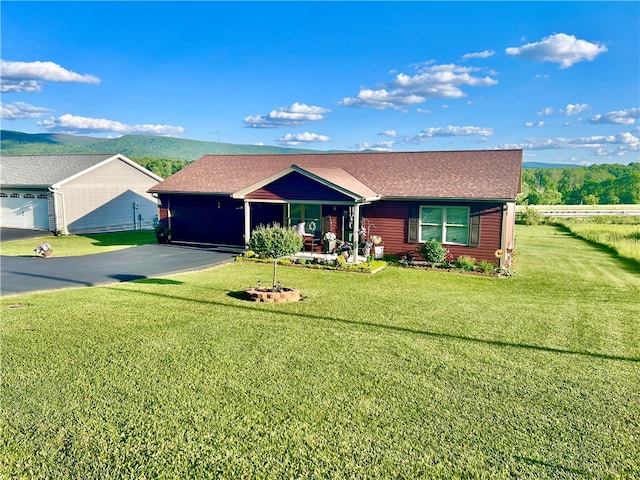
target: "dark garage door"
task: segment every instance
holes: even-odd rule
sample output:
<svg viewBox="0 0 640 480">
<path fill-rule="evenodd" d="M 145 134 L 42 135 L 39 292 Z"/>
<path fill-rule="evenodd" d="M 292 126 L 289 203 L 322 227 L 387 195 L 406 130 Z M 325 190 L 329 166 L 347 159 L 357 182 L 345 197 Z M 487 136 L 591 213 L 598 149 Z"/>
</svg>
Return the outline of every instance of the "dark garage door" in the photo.
<svg viewBox="0 0 640 480">
<path fill-rule="evenodd" d="M 176 197 L 171 198 L 170 208 L 171 216 L 172 240 L 178 241 L 230 245 L 244 245 L 243 235 L 244 229 L 244 219 L 243 202 L 233 200 L 227 197 L 194 196 Z"/>
</svg>

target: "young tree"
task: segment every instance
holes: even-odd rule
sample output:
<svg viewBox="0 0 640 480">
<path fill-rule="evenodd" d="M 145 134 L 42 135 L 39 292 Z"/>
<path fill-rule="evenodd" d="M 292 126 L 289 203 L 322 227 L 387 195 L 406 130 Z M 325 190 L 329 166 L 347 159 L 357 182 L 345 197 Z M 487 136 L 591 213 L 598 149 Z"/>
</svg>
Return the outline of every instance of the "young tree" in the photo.
<svg viewBox="0 0 640 480">
<path fill-rule="evenodd" d="M 294 228 L 288 228 L 280 227 L 278 223 L 266 226 L 261 225 L 252 232 L 249 244 L 249 248 L 262 257 L 273 259 L 273 288 L 275 291 L 277 284 L 277 263 L 278 259 L 286 256 L 292 255 L 301 250 L 303 244 L 303 240 Z"/>
</svg>

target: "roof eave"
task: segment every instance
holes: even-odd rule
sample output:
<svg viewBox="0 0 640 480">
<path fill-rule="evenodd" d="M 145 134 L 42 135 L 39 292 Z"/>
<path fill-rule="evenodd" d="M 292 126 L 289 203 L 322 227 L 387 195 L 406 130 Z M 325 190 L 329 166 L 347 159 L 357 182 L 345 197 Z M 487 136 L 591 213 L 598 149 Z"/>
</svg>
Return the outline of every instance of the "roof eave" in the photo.
<svg viewBox="0 0 640 480">
<path fill-rule="evenodd" d="M 219 196 L 221 195 L 232 196 L 232 192 L 220 192 L 200 191 L 168 190 L 164 190 L 150 189 L 146 191 L 149 193 L 161 194 L 182 195 L 211 195 L 211 196 L 215 195 Z"/>
<path fill-rule="evenodd" d="M 445 201 L 468 202 L 498 202 L 503 203 L 516 201 L 516 197 L 510 198 L 489 198 L 481 197 L 483 198 L 465 197 L 433 197 L 411 196 L 383 196 L 384 200 L 401 201 Z"/>
</svg>

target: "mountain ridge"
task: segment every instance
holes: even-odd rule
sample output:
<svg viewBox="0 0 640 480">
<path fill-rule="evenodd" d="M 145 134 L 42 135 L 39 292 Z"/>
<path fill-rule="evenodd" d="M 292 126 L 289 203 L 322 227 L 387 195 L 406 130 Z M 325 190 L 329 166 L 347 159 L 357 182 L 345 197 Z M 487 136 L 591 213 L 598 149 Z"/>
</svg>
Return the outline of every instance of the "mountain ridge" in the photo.
<svg viewBox="0 0 640 480">
<path fill-rule="evenodd" d="M 32 134 L 9 130 L 0 130 L 0 151 L 5 155 L 36 155 L 55 154 L 120 153 L 130 158 L 158 158 L 191 162 L 207 154 L 285 154 L 308 153 L 332 153 L 328 151 L 259 145 L 234 144 L 167 137 L 140 135 L 127 135 L 116 138 L 107 138 L 51 133 L 38 133 Z M 523 168 L 576 168 L 580 165 L 524 162 Z"/>
</svg>

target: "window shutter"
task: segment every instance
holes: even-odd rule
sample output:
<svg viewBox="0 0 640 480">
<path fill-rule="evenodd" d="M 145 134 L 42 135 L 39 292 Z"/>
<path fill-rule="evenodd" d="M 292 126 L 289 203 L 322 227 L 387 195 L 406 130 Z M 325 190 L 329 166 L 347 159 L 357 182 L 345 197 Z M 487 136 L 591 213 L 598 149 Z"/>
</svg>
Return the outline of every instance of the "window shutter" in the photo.
<svg viewBox="0 0 640 480">
<path fill-rule="evenodd" d="M 408 243 L 418 243 L 419 236 L 418 234 L 419 224 L 419 220 L 418 216 L 419 214 L 419 210 L 417 206 L 413 206 L 409 208 L 408 231 Z"/>
<path fill-rule="evenodd" d="M 478 212 L 471 215 L 470 219 L 469 232 L 469 246 L 474 247 L 478 247 L 480 240 L 480 213 Z"/>
</svg>

